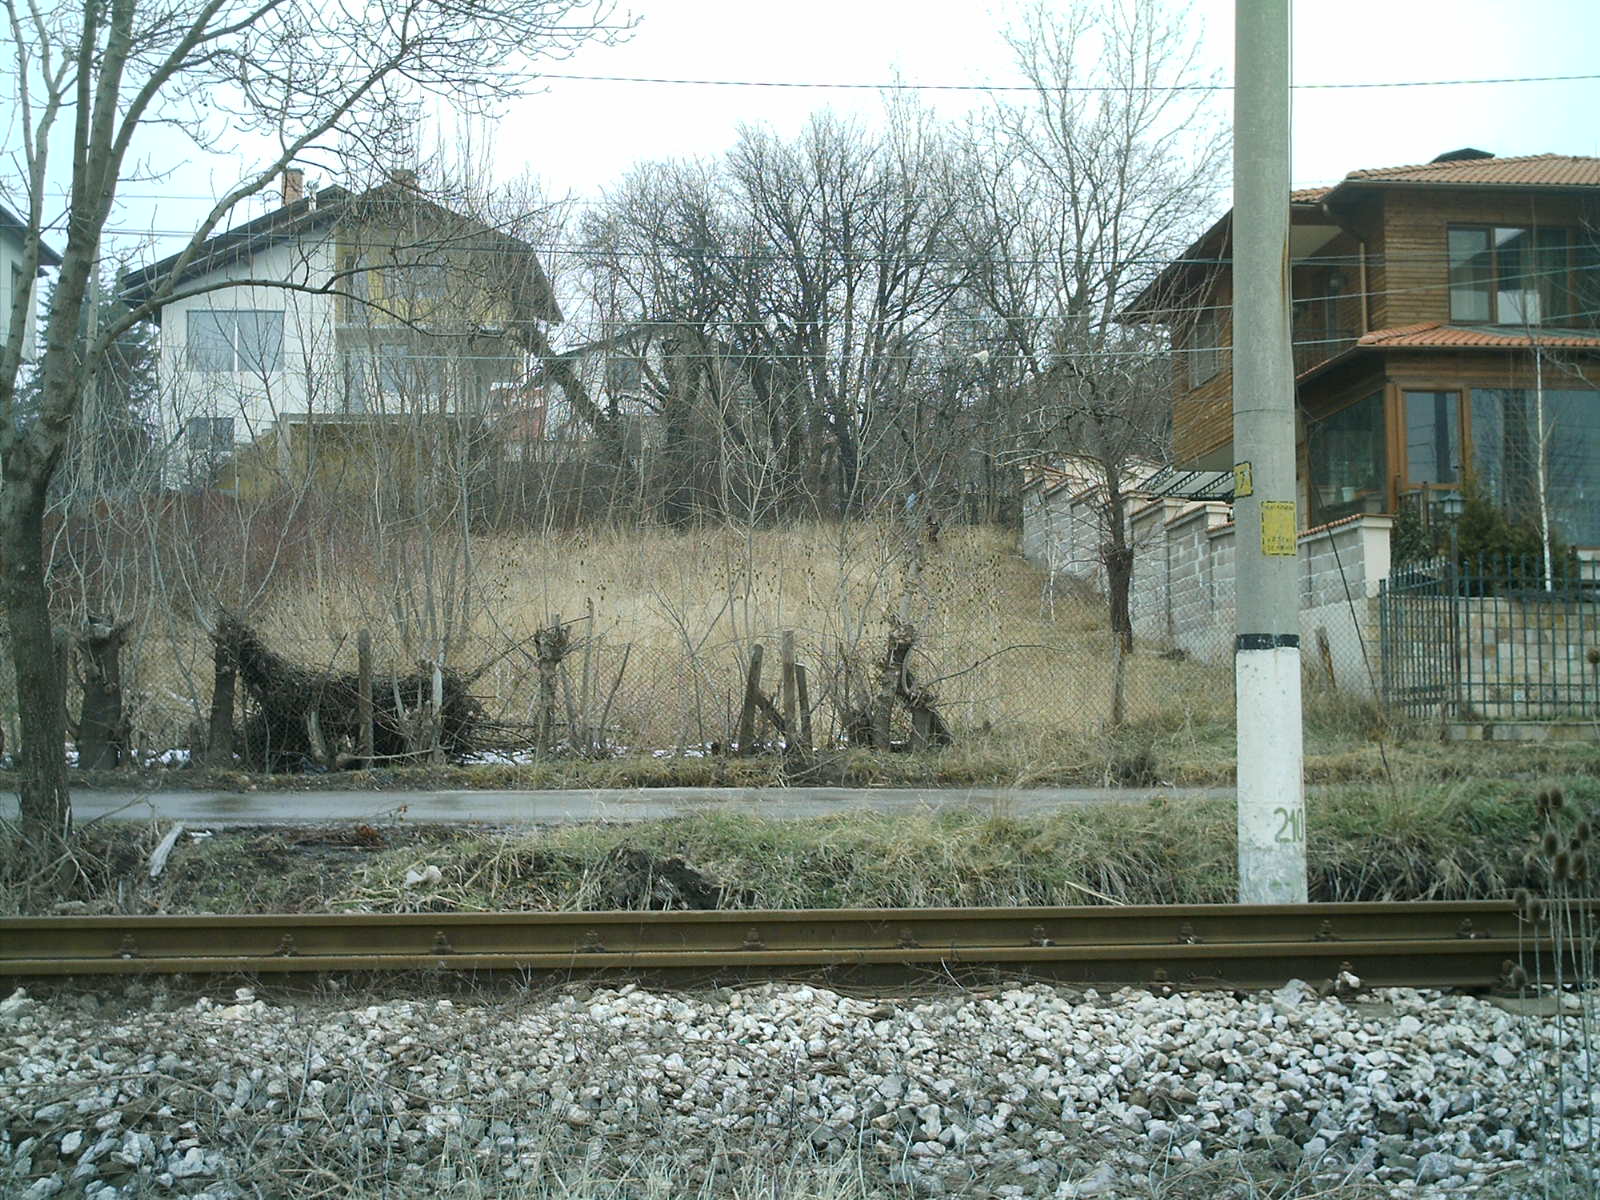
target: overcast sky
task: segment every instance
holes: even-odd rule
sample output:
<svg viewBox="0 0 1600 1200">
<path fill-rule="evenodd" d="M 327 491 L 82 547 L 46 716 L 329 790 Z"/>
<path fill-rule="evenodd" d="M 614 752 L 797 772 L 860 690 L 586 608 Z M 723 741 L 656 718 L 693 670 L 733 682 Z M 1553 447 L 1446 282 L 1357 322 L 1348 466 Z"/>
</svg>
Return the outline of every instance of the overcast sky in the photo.
<svg viewBox="0 0 1600 1200">
<path fill-rule="evenodd" d="M 1001 85 L 1021 82 L 1001 35 L 1014 6 L 933 0 L 813 0 L 805 6 L 753 4 L 746 0 L 643 0 L 634 7 L 641 24 L 627 45 L 587 49 L 560 70 L 600 74 L 837 83 L 888 81 Z M 1349 83 L 1595 73 L 1600 35 L 1600 2 L 1584 0 L 1295 0 L 1293 74 L 1296 83 Z M 1548 152 L 1600 153 L 1600 82 L 1295 92 L 1293 180 L 1298 184 L 1330 182 L 1352 169 L 1425 161 L 1443 151 L 1471 145 L 1503 155 Z M 546 94 L 524 105 L 523 136 L 502 138 L 502 153 L 524 162 L 562 189 L 592 193 L 640 158 L 715 154 L 733 141 L 739 121 L 764 122 L 792 132 L 816 106 L 873 113 L 882 107 L 877 93 L 554 81 Z M 1207 62 L 1226 83 L 1232 79 L 1233 2 L 1197 0 L 1191 10 Z M 930 92 L 926 98 L 942 112 L 956 114 L 983 99 Z"/>
<path fill-rule="evenodd" d="M 1015 84 L 1020 81 L 1001 33 L 1016 5 L 948 0 L 812 0 L 803 6 L 746 0 L 633 0 L 638 26 L 624 45 L 588 47 L 551 70 L 569 73 L 819 83 Z M 542 178 L 549 194 L 597 195 L 635 162 L 664 157 L 717 155 L 734 141 L 739 123 L 764 123 L 792 134 L 811 111 L 826 106 L 876 121 L 884 102 L 879 92 L 548 80 L 547 89 L 519 103 L 485 137 L 498 177 L 530 172 Z M 1296 84 L 1381 82 L 1592 73 L 1600 40 L 1600 3 L 1588 0 L 1294 0 L 1294 75 Z M 1469 144 L 1502 155 L 1545 152 L 1600 154 L 1600 81 L 1356 90 L 1299 90 L 1294 95 L 1294 183 L 1328 183 L 1352 169 L 1417 162 Z M 130 236 L 147 229 L 172 234 L 193 226 L 203 197 L 234 181 L 238 161 L 200 158 L 192 149 L 181 164 L 165 160 L 182 145 L 166 134 L 146 147 L 153 166 L 174 170 L 163 184 L 129 183 L 116 225 Z M 1224 82 L 1231 80 L 1233 0 L 1197 0 L 1191 10 L 1206 62 Z M 991 102 L 983 94 L 929 92 L 924 98 L 942 114 L 957 117 L 971 106 Z M 1232 99 L 1224 92 L 1217 101 L 1226 114 Z"/>
</svg>

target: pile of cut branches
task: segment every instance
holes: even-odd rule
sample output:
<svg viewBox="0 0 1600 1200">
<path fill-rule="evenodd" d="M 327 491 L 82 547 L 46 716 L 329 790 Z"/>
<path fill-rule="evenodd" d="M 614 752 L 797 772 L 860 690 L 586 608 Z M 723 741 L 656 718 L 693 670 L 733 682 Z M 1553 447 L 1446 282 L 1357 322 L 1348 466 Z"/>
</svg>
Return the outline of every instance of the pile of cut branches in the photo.
<svg viewBox="0 0 1600 1200">
<path fill-rule="evenodd" d="M 259 634 L 232 615 L 223 615 L 212 635 L 219 654 L 230 658 L 253 703 L 253 712 L 245 724 L 243 749 L 246 764 L 257 770 L 286 771 L 366 765 L 360 759 L 360 683 L 357 674 L 301 666 L 270 650 Z M 374 673 L 371 689 L 373 759 L 394 761 L 427 757 L 434 749 L 434 668 L 424 663 L 405 675 Z M 440 672 L 442 702 L 437 716 L 439 750 L 455 761 L 485 748 L 481 736 L 487 721 L 481 703 L 467 691 L 472 680 L 447 667 Z"/>
</svg>

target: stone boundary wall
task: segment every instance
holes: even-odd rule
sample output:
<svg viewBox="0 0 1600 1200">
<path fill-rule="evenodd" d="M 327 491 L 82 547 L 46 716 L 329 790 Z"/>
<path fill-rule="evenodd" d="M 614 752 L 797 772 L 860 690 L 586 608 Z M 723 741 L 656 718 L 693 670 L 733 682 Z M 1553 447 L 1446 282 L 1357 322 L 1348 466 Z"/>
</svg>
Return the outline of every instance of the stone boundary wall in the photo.
<svg viewBox="0 0 1600 1200">
<path fill-rule="evenodd" d="M 1457 716 L 1466 720 L 1547 720 L 1573 716 L 1591 716 L 1600 711 L 1600 665 L 1588 662 L 1588 651 L 1600 647 L 1600 605 L 1560 596 L 1548 600 L 1536 597 L 1464 597 L 1457 601 L 1456 614 L 1463 688 Z"/>
</svg>

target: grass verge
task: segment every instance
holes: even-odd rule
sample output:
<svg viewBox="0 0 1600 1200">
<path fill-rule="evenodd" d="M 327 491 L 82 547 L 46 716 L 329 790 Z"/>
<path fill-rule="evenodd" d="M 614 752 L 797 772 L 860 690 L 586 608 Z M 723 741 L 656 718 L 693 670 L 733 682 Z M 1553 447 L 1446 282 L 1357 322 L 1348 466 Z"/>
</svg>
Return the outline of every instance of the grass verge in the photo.
<svg viewBox="0 0 1600 1200">
<path fill-rule="evenodd" d="M 1234 782 L 1235 738 L 1231 714 L 1202 720 L 1192 715 L 1171 715 L 1132 723 L 1115 733 L 1036 736 L 973 735 L 940 752 L 916 754 L 851 750 L 824 752 L 804 768 L 777 755 L 742 757 L 661 753 L 590 759 L 557 757 L 523 764 L 470 764 L 267 775 L 199 768 L 71 773 L 73 787 L 111 790 L 350 791 L 732 786 L 1226 786 Z M 1548 776 L 1600 776 L 1600 753 L 1592 744 L 1553 742 L 1520 744 L 1440 742 L 1434 731 L 1388 723 L 1373 704 L 1333 697 L 1308 706 L 1306 713 L 1306 777 L 1311 785 L 1366 782 L 1402 785 L 1494 778 L 1522 781 Z M 0 771 L 0 789 L 14 790 L 21 779 L 15 772 Z"/>
<path fill-rule="evenodd" d="M 72 910 L 150 912 L 422 911 L 730 907 L 782 908 L 1229 902 L 1236 893 L 1234 807 L 1229 797 L 1149 802 L 1078 808 L 1042 816 L 1013 817 L 1001 803 L 987 810 L 899 815 L 858 812 L 820 819 L 781 821 L 729 810 L 634 824 L 589 824 L 506 832 L 459 826 L 366 825 L 305 829 L 228 829 L 178 846 L 158 884 L 149 884 L 143 868 L 160 828 L 98 825 L 82 830 L 67 884 L 46 886 L 19 861 L 0 862 L 0 912 L 46 912 L 66 902 Z M 1345 784 L 1312 794 L 1308 824 L 1311 895 L 1314 900 L 1495 898 L 1535 883 L 1525 856 L 1534 818 L 1532 787 L 1494 780 L 1400 788 Z M 1589 810 L 1600 807 L 1600 780 L 1576 775 L 1545 780 L 1563 785 L 1570 802 Z M 406 883 L 408 870 L 438 867 L 437 883 Z"/>
</svg>

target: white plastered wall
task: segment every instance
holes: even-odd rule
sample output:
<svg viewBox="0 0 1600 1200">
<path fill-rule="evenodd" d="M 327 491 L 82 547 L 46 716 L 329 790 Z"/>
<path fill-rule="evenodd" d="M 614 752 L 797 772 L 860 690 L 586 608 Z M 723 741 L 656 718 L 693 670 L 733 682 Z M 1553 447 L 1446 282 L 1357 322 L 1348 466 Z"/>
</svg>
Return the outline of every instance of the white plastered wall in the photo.
<svg viewBox="0 0 1600 1200">
<path fill-rule="evenodd" d="M 315 232 L 268 247 L 251 257 L 183 285 L 221 285 L 163 307 L 161 323 L 162 430 L 166 444 L 176 448 L 189 418 L 202 417 L 233 417 L 235 444 L 247 444 L 264 434 L 282 414 L 324 411 L 337 402 L 343 386 L 336 349 L 335 296 L 295 290 L 325 286 L 333 270 L 335 245 L 331 231 Z M 204 309 L 283 311 L 283 352 L 275 372 L 203 372 L 192 369 L 187 344 L 189 313 Z M 283 281 L 296 287 L 260 286 L 249 281 Z"/>
</svg>

